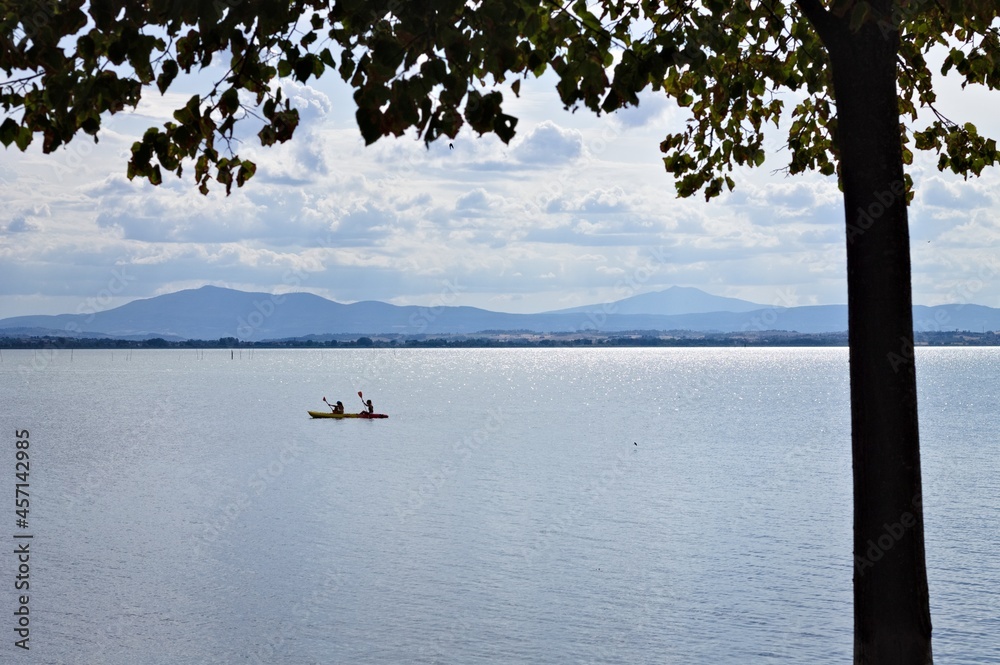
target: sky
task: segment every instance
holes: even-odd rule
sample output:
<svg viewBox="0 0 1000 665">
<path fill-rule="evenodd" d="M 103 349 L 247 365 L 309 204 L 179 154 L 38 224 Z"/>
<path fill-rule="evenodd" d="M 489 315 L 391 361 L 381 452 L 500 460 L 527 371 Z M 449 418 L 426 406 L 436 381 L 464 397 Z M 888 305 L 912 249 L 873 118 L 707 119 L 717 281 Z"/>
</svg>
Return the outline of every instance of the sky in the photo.
<svg viewBox="0 0 1000 665">
<path fill-rule="evenodd" d="M 148 89 L 138 110 L 106 117 L 98 144 L 84 135 L 53 154 L 42 155 L 37 140 L 25 154 L 11 148 L 0 152 L 0 318 L 30 314 L 93 313 L 134 300 L 206 285 L 272 293 L 306 291 L 341 302 L 377 300 L 403 305 L 467 305 L 508 312 L 537 312 L 611 301 L 678 285 L 775 306 L 846 303 L 844 210 L 834 179 L 818 175 L 786 176 L 783 131 L 770 131 L 764 166 L 735 172 L 736 190 L 706 204 L 703 198 L 677 199 L 658 147 L 665 134 L 682 126 L 687 115 L 664 97 L 646 94 L 638 107 L 598 118 L 586 110 L 563 110 L 550 77 L 524 82 L 519 99 L 507 94 L 508 112 L 520 118 L 511 144 L 466 130 L 455 140 L 426 147 L 411 135 L 365 146 L 355 123 L 351 91 L 332 74 L 307 83 L 282 82 L 303 120 L 291 142 L 261 149 L 250 126 L 239 153 L 259 164 L 256 177 L 227 197 L 219 185 L 207 197 L 199 194 L 190 173 L 180 180 L 167 173 L 160 187 L 125 178 L 130 145 L 148 126 L 161 125 L 217 72 L 210 69 L 164 95 Z M 974 303 L 1000 308 L 1000 198 L 996 168 L 970 181 L 937 171 L 933 155 L 918 153 L 911 168 L 917 194 L 910 211 L 915 304 Z M 1000 123 L 995 112 L 1000 96 L 945 81 L 939 89 L 940 108 L 955 121 L 976 123 L 981 133 L 1000 138 Z"/>
</svg>

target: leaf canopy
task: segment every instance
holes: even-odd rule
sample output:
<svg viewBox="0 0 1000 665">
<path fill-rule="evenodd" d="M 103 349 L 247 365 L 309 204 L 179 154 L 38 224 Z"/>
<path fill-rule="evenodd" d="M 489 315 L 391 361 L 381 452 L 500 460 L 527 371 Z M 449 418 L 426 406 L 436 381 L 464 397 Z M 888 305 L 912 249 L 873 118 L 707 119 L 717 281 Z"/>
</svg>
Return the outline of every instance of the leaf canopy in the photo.
<svg viewBox="0 0 1000 665">
<path fill-rule="evenodd" d="M 663 162 L 682 197 L 701 192 L 709 199 L 736 185 L 731 175 L 736 166 L 760 166 L 765 162 L 764 137 L 768 124 L 787 131 L 788 173 L 815 170 L 828 175 L 838 172 L 836 111 L 823 29 L 877 25 L 884 38 L 898 38 L 898 79 L 905 160 L 913 159 L 907 145 L 939 154 L 939 167 L 968 177 L 997 162 L 997 142 L 938 112 L 931 59 L 944 57 L 939 71 L 994 90 L 1000 82 L 1000 36 L 996 23 L 1000 6 L 992 0 L 895 0 L 891 12 L 877 12 L 876 3 L 854 0 L 614 0 L 559 2 L 544 0 L 216 0 L 208 3 L 191 0 L 0 0 L 0 97 L 6 117 L 0 125 L 0 142 L 25 150 L 37 136 L 48 154 L 85 132 L 97 139 L 105 116 L 136 108 L 142 96 L 177 88 L 181 77 L 222 62 L 224 74 L 173 112 L 173 121 L 149 129 L 133 146 L 127 174 L 159 184 L 164 170 L 180 175 L 190 164 L 203 194 L 213 179 L 229 190 L 253 177 L 255 166 L 234 152 L 237 125 L 254 120 L 262 125 L 256 136 L 264 147 L 291 139 L 299 122 L 298 111 L 282 93 L 282 79 L 304 82 L 334 72 L 352 87 L 358 127 L 366 143 L 414 131 L 426 142 L 455 137 L 464 126 L 511 141 L 518 121 L 504 111 L 504 92 L 519 94 L 521 80 L 553 72 L 562 103 L 569 109 L 585 108 L 599 114 L 638 104 L 642 90 L 660 91 L 689 112 L 685 128 L 662 139 Z M 929 110 L 934 120 L 917 127 L 920 110 Z"/>
</svg>

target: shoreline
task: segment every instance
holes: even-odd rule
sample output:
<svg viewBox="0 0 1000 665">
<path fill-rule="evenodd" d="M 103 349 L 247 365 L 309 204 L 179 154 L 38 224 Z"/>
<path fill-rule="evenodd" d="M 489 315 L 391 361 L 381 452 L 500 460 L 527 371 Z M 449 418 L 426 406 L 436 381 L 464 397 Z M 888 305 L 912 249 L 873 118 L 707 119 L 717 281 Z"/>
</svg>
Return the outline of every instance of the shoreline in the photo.
<svg viewBox="0 0 1000 665">
<path fill-rule="evenodd" d="M 53 335 L 0 336 L 0 349 L 272 349 L 307 348 L 562 348 L 671 347 L 848 347 L 848 333 L 800 333 L 792 331 L 760 331 L 733 333 L 708 333 L 688 331 L 567 332 L 543 333 L 527 331 L 484 331 L 470 334 L 428 335 L 377 334 L 369 335 L 342 334 L 316 335 L 289 339 L 241 340 L 235 337 L 221 337 L 215 340 L 167 338 L 151 335 L 124 337 L 103 336 L 97 337 Z M 937 331 L 915 333 L 915 346 L 1000 346 L 1000 336 L 997 332 Z"/>
</svg>

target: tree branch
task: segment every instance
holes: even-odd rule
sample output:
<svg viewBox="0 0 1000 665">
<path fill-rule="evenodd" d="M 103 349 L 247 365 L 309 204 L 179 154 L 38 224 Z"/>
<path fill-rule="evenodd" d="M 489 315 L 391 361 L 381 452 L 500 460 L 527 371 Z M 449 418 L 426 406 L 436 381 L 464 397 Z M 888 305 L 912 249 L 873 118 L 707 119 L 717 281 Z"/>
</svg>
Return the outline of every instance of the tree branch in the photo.
<svg viewBox="0 0 1000 665">
<path fill-rule="evenodd" d="M 831 35 L 834 26 L 832 17 L 828 10 L 823 6 L 820 0 L 795 0 L 795 3 L 814 27 L 824 43 L 829 43 L 828 39 Z"/>
</svg>

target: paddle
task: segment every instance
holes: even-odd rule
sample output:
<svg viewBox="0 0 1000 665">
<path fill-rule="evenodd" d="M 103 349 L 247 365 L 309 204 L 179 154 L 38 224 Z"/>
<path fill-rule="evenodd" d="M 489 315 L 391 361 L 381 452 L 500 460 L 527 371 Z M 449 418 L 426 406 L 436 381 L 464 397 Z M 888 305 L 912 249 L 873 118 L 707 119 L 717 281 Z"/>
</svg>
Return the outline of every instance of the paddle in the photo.
<svg viewBox="0 0 1000 665">
<path fill-rule="evenodd" d="M 336 410 L 334 406 L 330 404 L 325 397 L 322 398 L 325 403 L 327 403 L 329 407 L 330 406 L 332 412 L 335 412 Z"/>
</svg>

